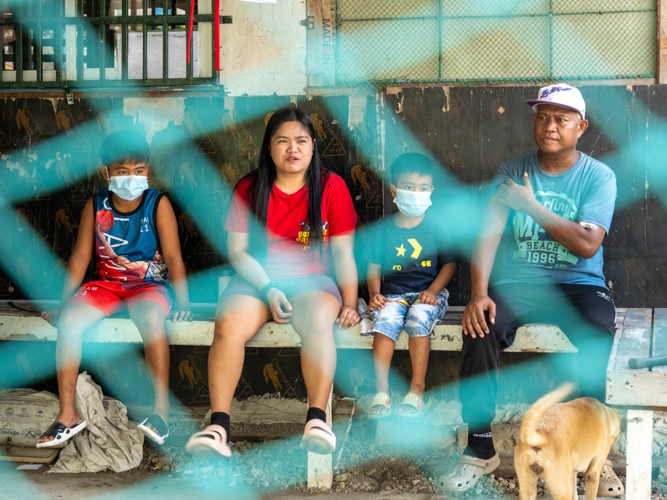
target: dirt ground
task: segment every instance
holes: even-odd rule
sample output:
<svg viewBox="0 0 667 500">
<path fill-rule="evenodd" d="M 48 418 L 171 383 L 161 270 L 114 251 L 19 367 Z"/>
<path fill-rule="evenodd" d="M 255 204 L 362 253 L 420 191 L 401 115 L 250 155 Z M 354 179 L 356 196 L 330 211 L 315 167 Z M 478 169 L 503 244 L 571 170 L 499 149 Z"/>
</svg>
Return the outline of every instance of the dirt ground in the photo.
<svg viewBox="0 0 667 500">
<path fill-rule="evenodd" d="M 443 498 L 434 487 L 438 477 L 454 463 L 454 450 L 415 450 L 397 454 L 386 447 L 376 445 L 365 439 L 349 439 L 341 456 L 334 454 L 335 479 L 332 490 L 306 488 L 307 470 L 306 453 L 298 448 L 298 437 L 261 442 L 236 441 L 232 459 L 224 461 L 196 460 L 185 453 L 183 446 L 185 436 L 176 434 L 170 445 L 158 449 L 145 444 L 143 461 L 140 467 L 124 473 L 105 472 L 94 474 L 48 474 L 49 465 L 43 465 L 37 470 L 16 470 L 17 463 L 0 462 L 0 499 L 54 499 L 79 500 L 95 498 L 133 500 L 162 499 L 256 498 L 288 500 L 321 495 L 358 500 L 375 500 L 395 498 L 418 500 Z M 456 495 L 449 494 L 444 498 L 458 498 L 466 500 L 518 499 L 516 479 L 487 476 L 468 492 Z M 667 489 L 655 482 L 653 500 L 664 500 Z M 542 489 L 539 498 L 550 499 L 550 495 Z"/>
</svg>

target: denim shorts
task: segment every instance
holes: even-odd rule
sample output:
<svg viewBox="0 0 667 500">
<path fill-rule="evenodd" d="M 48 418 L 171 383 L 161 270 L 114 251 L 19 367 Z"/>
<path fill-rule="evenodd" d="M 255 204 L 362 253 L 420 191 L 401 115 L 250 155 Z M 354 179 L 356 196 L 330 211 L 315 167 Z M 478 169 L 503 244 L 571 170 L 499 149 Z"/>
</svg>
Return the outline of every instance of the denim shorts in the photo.
<svg viewBox="0 0 667 500">
<path fill-rule="evenodd" d="M 429 336 L 437 322 L 443 317 L 448 306 L 449 292 L 445 289 L 437 295 L 439 303 L 435 306 L 420 303 L 415 304 L 419 297 L 419 293 L 410 293 L 399 295 L 390 294 L 385 296 L 388 300 L 383 309 L 372 311 L 370 316 L 373 320 L 372 333 L 380 333 L 396 341 L 402 329 L 411 337 L 418 337 Z"/>
</svg>

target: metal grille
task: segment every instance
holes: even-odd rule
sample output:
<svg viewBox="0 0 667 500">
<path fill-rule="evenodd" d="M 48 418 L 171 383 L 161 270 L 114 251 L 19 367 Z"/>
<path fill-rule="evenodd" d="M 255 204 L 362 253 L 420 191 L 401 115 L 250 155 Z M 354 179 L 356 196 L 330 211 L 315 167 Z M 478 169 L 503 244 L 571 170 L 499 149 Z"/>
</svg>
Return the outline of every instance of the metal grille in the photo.
<svg viewBox="0 0 667 500">
<path fill-rule="evenodd" d="M 656 70 L 656 49 L 657 9 L 656 0 L 337 0 L 333 7 L 337 33 L 336 82 L 340 85 L 350 85 L 373 90 L 395 83 L 426 82 L 460 83 L 471 85 L 538 83 L 567 80 L 638 78 L 654 78 Z"/>
<path fill-rule="evenodd" d="M 184 0 L 10 0 L 2 3 L 0 21 L 3 43 L 0 53 L 0 88 L 96 87 L 207 84 L 217 84 L 214 63 L 212 0 L 195 0 L 193 14 L 194 30 L 190 47 L 192 54 L 190 61 L 186 63 L 187 31 L 191 2 Z M 220 21 L 224 24 L 231 23 L 231 17 L 223 16 Z"/>
</svg>

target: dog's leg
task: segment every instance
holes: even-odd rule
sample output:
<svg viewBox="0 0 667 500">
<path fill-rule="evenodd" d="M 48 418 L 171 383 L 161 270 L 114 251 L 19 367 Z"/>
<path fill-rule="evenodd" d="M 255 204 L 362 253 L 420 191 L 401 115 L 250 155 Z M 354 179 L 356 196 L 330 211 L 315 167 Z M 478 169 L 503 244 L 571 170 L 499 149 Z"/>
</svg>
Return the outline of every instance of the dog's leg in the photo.
<svg viewBox="0 0 667 500">
<path fill-rule="evenodd" d="M 603 458 L 593 460 L 585 474 L 585 478 L 586 500 L 594 500 L 597 498 L 600 476 L 606 458 L 606 454 Z"/>
<path fill-rule="evenodd" d="M 519 487 L 519 500 L 535 500 L 537 496 L 537 491 L 538 475 L 532 470 L 524 464 L 516 465 L 516 470 Z"/>
<path fill-rule="evenodd" d="M 562 463 L 557 465 L 553 464 L 542 476 L 554 500 L 578 500 L 576 484 L 576 473 L 574 472 L 572 463 Z M 571 480 L 562 480 L 569 477 Z"/>
</svg>

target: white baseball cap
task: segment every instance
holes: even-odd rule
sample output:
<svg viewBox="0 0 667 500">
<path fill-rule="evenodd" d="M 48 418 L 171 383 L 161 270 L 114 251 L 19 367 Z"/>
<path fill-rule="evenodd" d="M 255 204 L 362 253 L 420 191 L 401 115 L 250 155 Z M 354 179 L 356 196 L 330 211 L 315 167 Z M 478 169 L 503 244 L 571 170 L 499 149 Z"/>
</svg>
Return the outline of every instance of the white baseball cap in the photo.
<svg viewBox="0 0 667 500">
<path fill-rule="evenodd" d="M 536 113 L 538 104 L 554 104 L 577 112 L 581 115 L 582 119 L 585 118 L 585 103 L 583 97 L 578 89 L 566 84 L 559 83 L 540 88 L 537 99 L 531 100 L 526 100 L 527 104 L 533 108 Z"/>
</svg>

